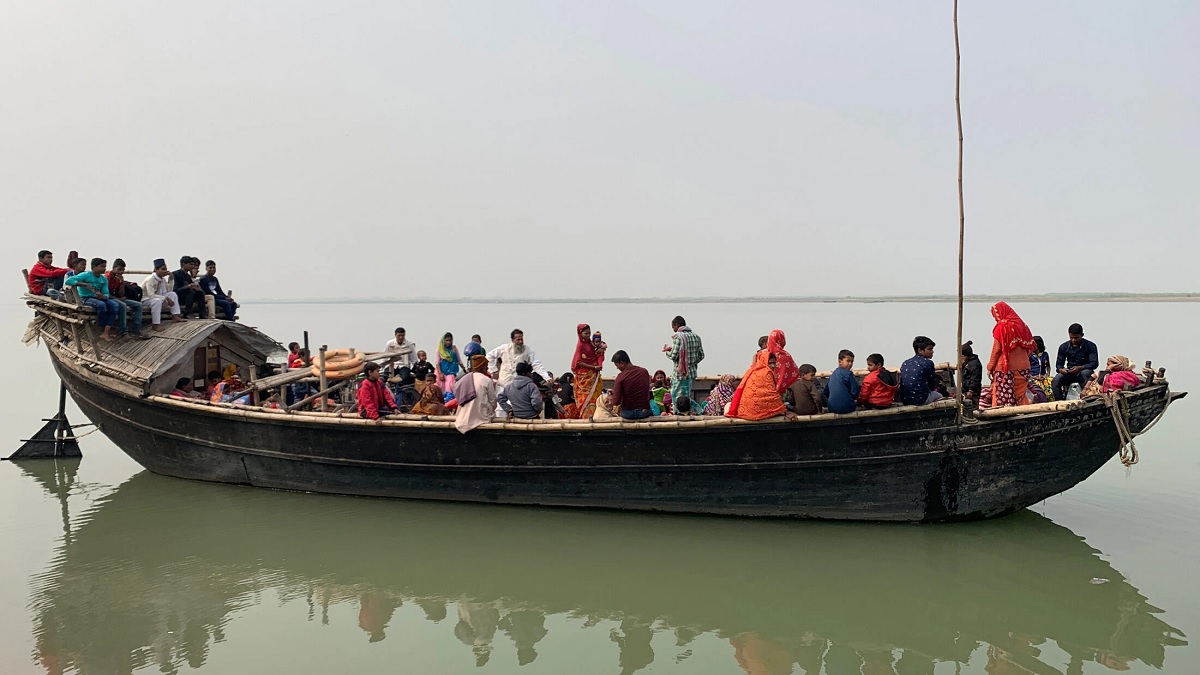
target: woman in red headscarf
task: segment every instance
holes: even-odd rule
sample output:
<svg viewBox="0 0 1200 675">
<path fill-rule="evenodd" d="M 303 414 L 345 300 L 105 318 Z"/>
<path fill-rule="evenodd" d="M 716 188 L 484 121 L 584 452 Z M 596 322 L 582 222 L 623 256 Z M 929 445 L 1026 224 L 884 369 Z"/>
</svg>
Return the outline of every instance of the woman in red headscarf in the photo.
<svg viewBox="0 0 1200 675">
<path fill-rule="evenodd" d="M 782 330 L 776 329 L 769 333 L 766 351 L 775 357 L 776 364 L 774 370 L 777 391 L 780 395 L 799 379 L 799 369 L 794 359 L 784 348 L 786 344 L 786 339 Z"/>
<path fill-rule="evenodd" d="M 744 375 L 730 402 L 726 417 L 755 421 L 783 415 L 794 421 L 797 417 L 787 410 L 778 391 L 774 369 L 778 367 L 777 358 L 766 349 L 757 353 L 754 363 Z"/>
<path fill-rule="evenodd" d="M 589 324 L 577 324 L 577 344 L 571 367 L 575 380 L 574 390 L 575 404 L 566 410 L 568 418 L 591 419 L 595 413 L 597 402 L 603 390 L 602 379 L 600 373 L 602 368 L 601 357 L 591 339 L 591 330 Z"/>
<path fill-rule="evenodd" d="M 1029 353 L 1036 348 L 1036 343 L 1030 330 L 1026 324 L 1008 304 L 1002 301 L 994 304 L 991 311 L 996 322 L 993 332 L 993 345 L 987 368 L 991 381 L 993 407 L 1023 405 L 1027 402 L 1026 391 L 1030 368 Z"/>
</svg>

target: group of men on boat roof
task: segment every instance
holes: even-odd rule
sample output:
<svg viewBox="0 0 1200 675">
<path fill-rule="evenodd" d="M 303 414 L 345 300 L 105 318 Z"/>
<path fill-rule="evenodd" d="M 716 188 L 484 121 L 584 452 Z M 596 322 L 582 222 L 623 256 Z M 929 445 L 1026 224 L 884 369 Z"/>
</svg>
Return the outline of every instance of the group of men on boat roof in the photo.
<svg viewBox="0 0 1200 675">
<path fill-rule="evenodd" d="M 200 259 L 192 256 L 180 257 L 180 268 L 171 273 L 164 259 L 153 260 L 153 270 L 140 284 L 125 281 L 126 262 L 117 257 L 109 270 L 107 260 L 97 257 L 87 260 L 71 250 L 65 268 L 54 267 L 54 254 L 47 249 L 38 252 L 38 261 L 28 270 L 27 281 L 29 293 L 60 300 L 68 288 L 74 289 L 81 303 L 95 310 L 97 323 L 101 330 L 100 338 L 108 342 L 128 336 L 144 339 L 149 338 L 142 331 L 145 310 L 149 312 L 153 331 L 162 331 L 163 308 L 167 310 L 171 321 L 184 321 L 188 316 L 222 318 L 236 321 L 239 304 L 222 287 L 216 275 L 216 263 L 210 259 L 205 264 L 205 274 L 199 275 Z"/>
<path fill-rule="evenodd" d="M 820 384 L 813 364 L 798 364 L 787 350 L 784 332 L 776 329 L 761 338 L 750 368 L 739 378 L 725 374 L 703 402 L 691 392 L 699 364 L 704 360 L 703 341 L 680 315 L 671 320 L 672 335 L 662 350 L 672 369 L 651 374 L 622 349 L 611 353 L 601 334 L 586 323 L 576 326 L 576 348 L 568 371 L 555 379 L 517 328 L 506 343 L 486 351 L 478 334 L 460 351 L 450 333 L 444 334 L 432 361 L 409 340 L 402 326 L 384 348 L 391 360 L 387 375 L 376 363 L 366 363 L 353 396 L 325 401 L 337 407 L 355 408 L 363 418 L 379 421 L 394 413 L 455 417 L 456 427 L 464 433 L 494 419 L 527 420 L 543 418 L 640 420 L 659 415 L 722 416 L 750 420 L 866 410 L 932 403 L 953 393 L 933 363 L 934 341 L 923 335 L 913 340 L 913 356 L 902 363 L 898 371 L 887 370 L 882 354 L 869 354 L 865 376 L 854 373 L 855 354 L 849 350 L 839 351 L 837 368 Z M 1082 325 L 1072 323 L 1053 368 L 1041 337 L 1035 335 L 1008 304 L 1000 301 L 991 308 L 995 322 L 992 347 L 986 366 L 991 384 L 983 386 L 984 365 L 969 342 L 963 346 L 962 381 L 964 398 L 971 407 L 1003 407 L 1071 398 L 1135 387 L 1142 383 L 1126 356 L 1113 355 L 1101 370 L 1096 345 L 1084 337 Z M 221 374 L 211 373 L 207 395 L 215 402 L 233 402 L 232 393 L 242 391 L 235 366 Z M 311 397 L 313 384 L 299 381 L 282 393 L 290 405 Z M 289 345 L 289 368 L 311 368 L 310 355 L 296 343 Z M 601 374 L 607 359 L 618 371 L 610 389 L 605 390 Z M 267 406 L 278 406 L 279 394 L 268 399 Z M 188 391 L 175 391 L 178 396 L 199 396 Z"/>
</svg>

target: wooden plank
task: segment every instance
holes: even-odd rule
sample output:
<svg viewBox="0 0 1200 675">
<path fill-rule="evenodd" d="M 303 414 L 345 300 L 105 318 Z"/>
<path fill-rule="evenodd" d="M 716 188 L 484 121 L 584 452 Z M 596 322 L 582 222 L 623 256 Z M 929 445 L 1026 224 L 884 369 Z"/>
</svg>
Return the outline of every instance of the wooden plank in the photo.
<svg viewBox="0 0 1200 675">
<path fill-rule="evenodd" d="M 322 345 L 319 350 L 320 356 L 320 362 L 319 389 L 323 391 L 327 389 L 328 383 L 326 366 L 327 364 L 326 353 L 328 349 L 327 345 Z M 320 406 L 322 412 L 327 412 L 327 402 L 326 397 L 322 396 Z"/>
</svg>

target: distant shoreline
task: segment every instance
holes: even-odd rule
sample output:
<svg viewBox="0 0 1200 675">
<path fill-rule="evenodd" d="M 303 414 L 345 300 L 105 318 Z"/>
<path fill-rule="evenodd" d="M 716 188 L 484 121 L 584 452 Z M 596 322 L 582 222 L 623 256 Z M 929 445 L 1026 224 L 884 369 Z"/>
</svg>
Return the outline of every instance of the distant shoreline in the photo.
<svg viewBox="0 0 1200 675">
<path fill-rule="evenodd" d="M 955 295 L 904 295 L 900 296 L 808 296 L 774 297 L 768 296 L 679 298 L 661 297 L 617 298 L 431 298 L 340 298 L 318 299 L 252 299 L 253 304 L 721 304 L 725 303 L 788 304 L 842 303 L 849 304 L 898 303 L 952 303 L 958 301 Z M 998 295 L 966 295 L 963 302 L 980 303 L 1000 301 L 1027 303 L 1041 302 L 1200 302 L 1200 293 L 1148 293 L 1140 294 L 1118 293 L 1082 293 L 1078 294 Z"/>
</svg>

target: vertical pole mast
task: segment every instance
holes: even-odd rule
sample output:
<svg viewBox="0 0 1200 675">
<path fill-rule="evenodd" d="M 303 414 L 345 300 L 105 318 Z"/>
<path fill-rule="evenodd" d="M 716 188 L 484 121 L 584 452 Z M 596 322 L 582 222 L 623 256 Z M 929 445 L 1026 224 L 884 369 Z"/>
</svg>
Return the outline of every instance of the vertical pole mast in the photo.
<svg viewBox="0 0 1200 675">
<path fill-rule="evenodd" d="M 962 372 L 961 374 L 963 334 L 964 292 L 963 274 L 964 270 L 964 249 L 965 217 L 963 189 L 963 131 L 960 95 L 960 82 L 961 58 L 958 25 L 958 0 L 953 0 L 953 22 L 955 53 L 955 104 L 958 134 L 958 170 L 957 174 L 959 215 L 957 285 L 957 306 L 956 383 L 957 422 L 961 424 L 963 413 Z"/>
</svg>

